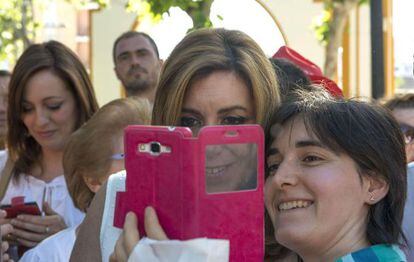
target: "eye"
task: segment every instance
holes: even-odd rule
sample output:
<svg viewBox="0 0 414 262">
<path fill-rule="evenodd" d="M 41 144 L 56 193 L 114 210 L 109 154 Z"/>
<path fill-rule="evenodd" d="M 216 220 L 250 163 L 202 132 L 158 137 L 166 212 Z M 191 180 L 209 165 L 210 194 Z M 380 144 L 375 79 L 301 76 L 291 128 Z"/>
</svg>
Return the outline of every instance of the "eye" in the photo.
<svg viewBox="0 0 414 262">
<path fill-rule="evenodd" d="M 306 163 L 307 164 L 315 164 L 319 162 L 324 160 L 324 159 L 318 156 L 314 155 L 309 155 L 305 157 L 304 157 L 302 161 Z"/>
<path fill-rule="evenodd" d="M 273 164 L 269 164 L 267 168 L 267 173 L 272 176 L 275 174 L 279 167 L 279 163 L 271 163 Z"/>
<path fill-rule="evenodd" d="M 145 56 L 149 54 L 148 50 L 140 50 L 138 51 L 137 52 L 137 56 L 141 57 Z"/>
<path fill-rule="evenodd" d="M 62 104 L 63 103 L 60 103 L 56 104 L 51 104 L 47 105 L 47 107 L 48 109 L 53 111 L 58 110 L 61 108 Z"/>
<path fill-rule="evenodd" d="M 32 111 L 33 109 L 34 108 L 28 105 L 23 105 L 22 108 L 22 112 L 24 113 L 28 113 Z"/>
<path fill-rule="evenodd" d="M 128 54 L 120 54 L 122 55 L 118 56 L 118 60 L 121 61 L 125 61 L 129 59 L 130 55 Z"/>
<path fill-rule="evenodd" d="M 180 126 L 191 127 L 189 128 L 197 127 L 201 127 L 203 125 L 201 121 L 195 117 L 185 116 L 186 117 L 181 117 L 180 122 Z"/>
<path fill-rule="evenodd" d="M 228 116 L 224 118 L 223 117 L 222 124 L 225 125 L 240 125 L 246 123 L 246 122 L 248 119 L 248 118 L 241 116 Z"/>
</svg>

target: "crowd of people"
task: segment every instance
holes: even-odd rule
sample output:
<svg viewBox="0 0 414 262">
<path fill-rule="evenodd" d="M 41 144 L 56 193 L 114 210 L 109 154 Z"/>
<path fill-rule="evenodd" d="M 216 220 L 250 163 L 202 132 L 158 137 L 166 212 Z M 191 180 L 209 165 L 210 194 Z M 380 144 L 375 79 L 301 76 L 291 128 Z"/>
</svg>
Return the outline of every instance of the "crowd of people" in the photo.
<svg viewBox="0 0 414 262">
<path fill-rule="evenodd" d="M 195 137 L 203 126 L 257 124 L 264 128 L 266 162 L 257 164 L 266 166 L 264 192 L 265 218 L 264 261 L 414 261 L 414 173 L 414 112 L 414 95 L 396 97 L 384 103 L 378 101 L 366 102 L 344 98 L 339 87 L 332 80 L 325 78 L 317 66 L 291 49 L 283 47 L 271 58 L 267 57 L 256 42 L 243 32 L 218 28 L 196 30 L 188 34 L 174 49 L 166 61 L 160 59 L 156 44 L 149 35 L 141 32 L 125 32 L 115 42 L 113 48 L 114 72 L 124 87 L 127 98 L 115 100 L 99 108 L 88 74 L 79 59 L 70 49 L 55 41 L 31 45 L 19 58 L 11 74 L 0 70 L 0 134 L 4 150 L 0 152 L 0 217 L 3 261 L 135 261 L 145 249 L 137 248 L 140 244 L 136 215 L 132 211 L 126 215 L 124 228 L 102 246 L 101 234 L 105 211 L 109 207 L 107 180 L 111 177 L 125 177 L 123 129 L 129 125 L 183 126 L 190 128 Z M 157 210 L 147 206 L 144 223 L 147 237 L 168 242 L 168 238 L 157 218 Z M 36 203 L 39 209 L 37 214 L 21 214 L 9 218 L 7 210 L 23 199 L 23 203 Z"/>
</svg>

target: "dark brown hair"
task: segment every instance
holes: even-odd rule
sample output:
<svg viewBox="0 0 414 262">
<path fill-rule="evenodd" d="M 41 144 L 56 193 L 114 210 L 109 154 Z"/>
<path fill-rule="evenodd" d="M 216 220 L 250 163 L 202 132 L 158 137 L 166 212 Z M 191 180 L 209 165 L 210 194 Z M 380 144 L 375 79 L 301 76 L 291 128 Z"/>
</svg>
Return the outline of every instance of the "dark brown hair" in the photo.
<svg viewBox="0 0 414 262">
<path fill-rule="evenodd" d="M 33 164 L 39 160 L 41 150 L 40 146 L 33 137 L 28 136 L 28 131 L 21 118 L 23 110 L 22 104 L 25 88 L 30 78 L 40 71 L 44 70 L 48 70 L 60 78 L 74 97 L 78 111 L 77 122 L 75 128 L 78 128 L 91 117 L 98 107 L 93 88 L 87 73 L 83 65 L 75 54 L 67 47 L 56 41 L 50 41 L 45 43 L 32 45 L 26 49 L 17 62 L 12 74 L 9 86 L 9 94 L 8 99 L 9 107 L 7 121 L 8 125 L 7 142 L 10 157 L 15 163 L 14 174 L 27 173 Z"/>
<path fill-rule="evenodd" d="M 113 45 L 112 53 L 114 64 L 116 64 L 116 48 L 119 42 L 125 39 L 127 39 L 138 36 L 141 36 L 147 39 L 150 43 L 158 59 L 159 57 L 159 52 L 156 44 L 154 40 L 147 34 L 142 32 L 134 31 L 127 31 L 120 35 L 115 41 Z"/>
<path fill-rule="evenodd" d="M 397 95 L 390 99 L 385 102 L 384 105 L 386 107 L 392 111 L 396 109 L 414 109 L 414 94 L 406 94 L 402 95 Z"/>
</svg>

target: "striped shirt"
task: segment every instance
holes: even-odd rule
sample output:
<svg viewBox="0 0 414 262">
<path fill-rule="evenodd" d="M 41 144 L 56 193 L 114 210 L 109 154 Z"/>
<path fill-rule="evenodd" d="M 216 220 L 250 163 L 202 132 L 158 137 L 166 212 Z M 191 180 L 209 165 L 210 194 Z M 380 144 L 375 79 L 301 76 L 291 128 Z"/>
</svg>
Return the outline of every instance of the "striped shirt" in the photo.
<svg viewBox="0 0 414 262">
<path fill-rule="evenodd" d="M 392 245 L 380 244 L 378 245 L 374 245 L 357 251 L 349 254 L 341 258 L 336 260 L 336 262 L 408 262 L 404 253 L 397 245 Z"/>
</svg>

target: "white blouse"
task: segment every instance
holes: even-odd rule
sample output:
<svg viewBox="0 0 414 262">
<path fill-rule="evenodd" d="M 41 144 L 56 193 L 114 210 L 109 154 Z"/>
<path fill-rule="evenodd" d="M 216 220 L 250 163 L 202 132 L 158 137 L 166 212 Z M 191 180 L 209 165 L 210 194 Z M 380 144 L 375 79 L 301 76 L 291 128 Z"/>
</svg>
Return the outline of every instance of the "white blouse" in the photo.
<svg viewBox="0 0 414 262">
<path fill-rule="evenodd" d="M 40 244 L 24 253 L 23 257 L 18 261 L 23 262 L 45 262 L 49 261 L 60 262 L 64 262 L 69 261 L 70 257 L 76 238 L 76 230 L 78 226 L 74 226 L 61 231 L 43 240 Z"/>
<path fill-rule="evenodd" d="M 84 218 L 85 214 L 74 206 L 74 204 L 69 194 L 64 176 L 62 175 L 55 178 L 51 181 L 47 183 L 32 176 L 24 174 L 20 174 L 17 179 L 11 178 L 10 182 L 4 197 L 0 204 L 3 205 L 11 203 L 11 199 L 17 196 L 25 196 L 25 202 L 36 202 L 42 211 L 42 205 L 45 198 L 44 193 L 48 194 L 47 200 L 51 201 L 51 208 L 60 215 L 61 215 L 68 227 L 71 227 L 79 224 Z M 3 151 L 0 151 L 0 170 L 3 170 L 7 157 L 7 152 Z"/>
</svg>

